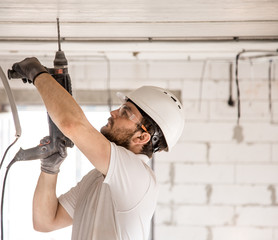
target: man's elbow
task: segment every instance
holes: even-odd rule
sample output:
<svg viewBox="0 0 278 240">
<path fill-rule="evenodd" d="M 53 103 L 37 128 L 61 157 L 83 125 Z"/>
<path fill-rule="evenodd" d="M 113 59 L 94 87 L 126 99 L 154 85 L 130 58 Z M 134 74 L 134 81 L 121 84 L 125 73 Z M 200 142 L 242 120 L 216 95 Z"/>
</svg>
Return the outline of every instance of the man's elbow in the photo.
<svg viewBox="0 0 278 240">
<path fill-rule="evenodd" d="M 44 233 L 49 232 L 50 232 L 50 231 L 43 227 L 39 225 L 33 224 L 33 229 L 38 232 L 46 232 Z"/>
<path fill-rule="evenodd" d="M 37 221 L 34 221 L 33 219 L 33 227 L 35 231 L 39 232 L 43 232 L 47 233 L 45 232 L 50 232 L 54 230 L 50 225 L 51 224 L 44 224 Z"/>
</svg>

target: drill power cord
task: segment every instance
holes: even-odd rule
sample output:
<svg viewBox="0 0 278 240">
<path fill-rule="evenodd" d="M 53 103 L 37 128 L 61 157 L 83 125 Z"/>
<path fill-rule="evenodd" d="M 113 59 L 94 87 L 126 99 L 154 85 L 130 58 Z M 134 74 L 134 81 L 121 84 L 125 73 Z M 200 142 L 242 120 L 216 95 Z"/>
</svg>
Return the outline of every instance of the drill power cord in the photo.
<svg viewBox="0 0 278 240">
<path fill-rule="evenodd" d="M 14 98 L 7 79 L 5 74 L 4 74 L 3 70 L 0 65 L 0 77 L 3 83 L 6 93 L 8 97 L 12 112 L 14 123 L 14 124 L 16 131 L 16 138 L 8 147 L 5 151 L 0 164 L 0 171 L 1 169 L 3 164 L 6 156 L 11 147 L 15 144 L 21 135 L 21 127 L 18 115 L 18 113 Z M 5 190 L 6 181 L 9 169 L 13 164 L 16 160 L 12 160 L 7 167 L 6 170 L 4 178 L 2 187 L 1 202 L 1 240 L 5 239 L 4 238 L 4 230 L 3 223 L 4 225 L 3 216 L 4 196 Z"/>
<path fill-rule="evenodd" d="M 4 238 L 4 228 L 3 224 L 4 224 L 3 218 L 4 202 L 5 191 L 6 181 L 8 174 L 9 170 L 11 167 L 16 161 L 14 158 L 9 164 L 6 169 L 6 170 L 3 182 L 2 190 L 1 201 L 1 240 L 5 239 Z"/>
</svg>

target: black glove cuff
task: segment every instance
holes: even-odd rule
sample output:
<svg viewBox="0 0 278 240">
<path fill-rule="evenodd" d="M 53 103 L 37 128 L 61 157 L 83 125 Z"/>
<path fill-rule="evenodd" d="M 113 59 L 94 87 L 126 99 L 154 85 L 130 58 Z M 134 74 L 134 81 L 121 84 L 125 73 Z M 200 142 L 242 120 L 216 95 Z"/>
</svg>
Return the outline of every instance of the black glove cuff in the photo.
<svg viewBox="0 0 278 240">
<path fill-rule="evenodd" d="M 47 174 L 51 174 L 54 175 L 59 173 L 60 172 L 59 168 L 57 171 L 54 171 L 45 167 L 41 167 L 41 171 L 47 173 Z"/>
<path fill-rule="evenodd" d="M 45 71 L 40 72 L 36 74 L 33 78 L 33 84 L 35 84 L 35 80 L 40 74 L 44 73 L 48 73 L 49 72 L 45 70 Z"/>
</svg>

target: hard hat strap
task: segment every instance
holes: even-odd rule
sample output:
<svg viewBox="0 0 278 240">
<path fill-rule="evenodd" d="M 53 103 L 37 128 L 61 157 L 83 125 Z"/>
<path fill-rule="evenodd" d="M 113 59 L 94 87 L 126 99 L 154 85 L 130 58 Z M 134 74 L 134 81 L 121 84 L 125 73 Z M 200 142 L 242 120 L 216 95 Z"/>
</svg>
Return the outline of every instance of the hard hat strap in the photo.
<svg viewBox="0 0 278 240">
<path fill-rule="evenodd" d="M 157 152 L 158 150 L 159 152 L 159 140 L 160 142 L 159 132 L 157 131 L 152 135 L 151 140 L 153 148 L 153 153 Z"/>
</svg>

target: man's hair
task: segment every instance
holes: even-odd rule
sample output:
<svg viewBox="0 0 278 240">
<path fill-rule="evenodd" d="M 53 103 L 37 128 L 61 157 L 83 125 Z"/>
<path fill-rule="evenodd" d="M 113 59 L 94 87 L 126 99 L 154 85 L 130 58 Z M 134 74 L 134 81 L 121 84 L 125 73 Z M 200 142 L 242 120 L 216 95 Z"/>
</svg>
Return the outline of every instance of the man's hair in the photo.
<svg viewBox="0 0 278 240">
<path fill-rule="evenodd" d="M 141 113 L 142 117 L 141 123 L 145 126 L 151 137 L 150 141 L 143 146 L 141 153 L 147 155 L 150 159 L 154 153 L 158 151 L 161 151 L 167 148 L 167 144 L 164 136 L 160 128 L 153 119 L 142 110 L 139 106 L 135 104 L 132 100 L 128 99 L 128 101 L 134 104 L 140 113 Z M 143 131 L 140 125 L 138 125 L 138 130 L 142 130 Z"/>
</svg>

